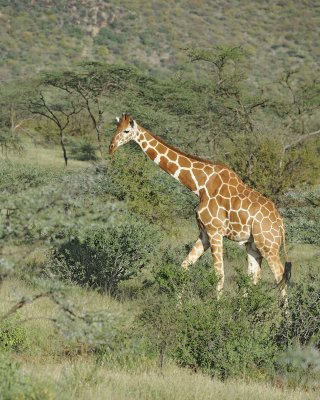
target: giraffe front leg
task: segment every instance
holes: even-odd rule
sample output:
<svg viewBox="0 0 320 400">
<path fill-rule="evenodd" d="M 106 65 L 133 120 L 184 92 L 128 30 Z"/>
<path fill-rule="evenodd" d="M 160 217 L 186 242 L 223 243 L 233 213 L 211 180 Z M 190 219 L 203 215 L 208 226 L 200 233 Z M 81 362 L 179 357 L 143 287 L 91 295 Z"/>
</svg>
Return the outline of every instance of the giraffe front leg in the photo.
<svg viewBox="0 0 320 400">
<path fill-rule="evenodd" d="M 207 235 L 205 231 L 201 231 L 199 239 L 198 239 L 186 258 L 182 263 L 181 265 L 184 269 L 188 269 L 190 265 L 194 264 L 202 255 L 209 247 L 209 240 Z"/>
<path fill-rule="evenodd" d="M 217 288 L 217 298 L 220 299 L 222 292 L 224 284 L 224 275 L 223 252 L 223 236 L 218 232 L 214 232 L 216 233 L 209 233 L 210 246 L 214 264 L 214 268 L 218 279 Z"/>
</svg>

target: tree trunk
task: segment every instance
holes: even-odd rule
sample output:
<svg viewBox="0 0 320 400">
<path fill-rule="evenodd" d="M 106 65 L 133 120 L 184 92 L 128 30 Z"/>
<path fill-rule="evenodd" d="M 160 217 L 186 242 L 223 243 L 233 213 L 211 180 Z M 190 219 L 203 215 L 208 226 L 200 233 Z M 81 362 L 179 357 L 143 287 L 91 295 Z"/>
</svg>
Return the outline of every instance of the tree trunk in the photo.
<svg viewBox="0 0 320 400">
<path fill-rule="evenodd" d="M 60 143 L 63 153 L 64 160 L 65 164 L 65 168 L 66 166 L 67 168 L 68 160 L 67 154 L 65 146 L 64 141 L 63 131 L 60 131 Z"/>
</svg>

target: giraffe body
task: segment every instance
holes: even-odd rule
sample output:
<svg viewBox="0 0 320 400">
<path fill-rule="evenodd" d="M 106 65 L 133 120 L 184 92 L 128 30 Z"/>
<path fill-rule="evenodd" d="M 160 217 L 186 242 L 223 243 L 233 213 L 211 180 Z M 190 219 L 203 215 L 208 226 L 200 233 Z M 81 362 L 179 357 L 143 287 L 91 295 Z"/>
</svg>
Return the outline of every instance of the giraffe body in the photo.
<svg viewBox="0 0 320 400">
<path fill-rule="evenodd" d="M 223 251 L 223 236 L 241 244 L 245 244 L 248 256 L 248 272 L 252 277 L 254 283 L 258 283 L 261 273 L 261 264 L 263 257 L 267 261 L 275 277 L 276 282 L 280 283 L 286 276 L 285 269 L 280 260 L 279 252 L 281 244 L 284 239 L 284 227 L 282 219 L 273 202 L 249 187 L 239 178 L 237 174 L 225 165 L 189 155 L 167 144 L 161 139 L 138 125 L 129 115 L 123 114 L 109 148 L 111 154 L 120 146 L 133 139 L 149 157 L 164 170 L 196 194 L 200 199 L 196 214 L 200 234 L 199 238 L 182 264 L 182 267 L 187 268 L 192 264 L 210 247 L 214 262 L 214 267 L 219 278 L 218 287 L 218 294 L 222 290 L 224 282 Z M 281 292 L 285 296 L 286 287 Z"/>
</svg>

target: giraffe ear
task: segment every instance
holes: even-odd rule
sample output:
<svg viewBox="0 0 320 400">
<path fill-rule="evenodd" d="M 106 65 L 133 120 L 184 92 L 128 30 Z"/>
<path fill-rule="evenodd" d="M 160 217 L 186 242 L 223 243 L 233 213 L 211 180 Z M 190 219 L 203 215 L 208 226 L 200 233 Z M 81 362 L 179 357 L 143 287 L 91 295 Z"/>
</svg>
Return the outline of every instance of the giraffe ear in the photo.
<svg viewBox="0 0 320 400">
<path fill-rule="evenodd" d="M 121 118 L 117 117 L 115 118 L 117 123 L 121 122 L 120 121 L 120 119 Z"/>
<path fill-rule="evenodd" d="M 134 121 L 131 117 L 129 122 L 132 128 L 134 127 Z"/>
</svg>

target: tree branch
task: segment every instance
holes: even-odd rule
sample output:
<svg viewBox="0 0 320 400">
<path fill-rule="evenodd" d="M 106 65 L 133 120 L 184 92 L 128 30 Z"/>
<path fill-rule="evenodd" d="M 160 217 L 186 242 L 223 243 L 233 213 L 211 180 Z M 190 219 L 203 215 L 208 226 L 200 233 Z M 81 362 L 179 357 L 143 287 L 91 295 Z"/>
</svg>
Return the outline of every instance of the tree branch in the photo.
<svg viewBox="0 0 320 400">
<path fill-rule="evenodd" d="M 0 321 L 3 321 L 10 317 L 13 313 L 14 314 L 20 309 L 27 304 L 31 304 L 32 303 L 36 300 L 43 297 L 47 297 L 51 295 L 52 294 L 52 290 L 49 291 L 35 295 L 30 298 L 24 297 L 22 297 L 20 301 L 15 304 L 7 313 L 0 317 Z"/>
<path fill-rule="evenodd" d="M 320 134 L 320 130 L 319 130 L 312 132 L 302 135 L 290 144 L 283 147 L 283 153 L 284 153 L 288 150 L 309 138 L 316 135 Z"/>
</svg>

